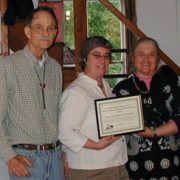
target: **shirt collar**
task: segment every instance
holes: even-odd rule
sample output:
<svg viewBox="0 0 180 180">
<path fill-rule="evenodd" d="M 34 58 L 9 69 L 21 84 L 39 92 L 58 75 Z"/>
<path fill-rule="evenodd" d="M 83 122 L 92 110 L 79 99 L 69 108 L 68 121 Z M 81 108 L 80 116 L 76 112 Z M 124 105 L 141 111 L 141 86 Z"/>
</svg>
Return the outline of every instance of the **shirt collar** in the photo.
<svg viewBox="0 0 180 180">
<path fill-rule="evenodd" d="M 43 56 L 42 60 L 38 61 L 39 64 L 41 68 L 42 67 L 43 67 L 45 61 L 45 57 Z"/>
<path fill-rule="evenodd" d="M 81 78 L 86 80 L 87 82 L 92 84 L 93 85 L 98 86 L 98 82 L 94 79 L 93 79 L 88 76 L 83 72 L 81 72 L 81 74 L 80 72 L 78 76 Z M 104 78 L 103 80 L 103 85 L 104 83 Z"/>
<path fill-rule="evenodd" d="M 27 45 L 26 45 L 23 50 L 24 53 L 28 60 L 35 66 L 39 66 L 39 61 L 37 59 L 30 50 Z M 43 55 L 43 61 L 47 63 L 49 61 L 48 58 L 48 54 L 46 50 Z"/>
</svg>

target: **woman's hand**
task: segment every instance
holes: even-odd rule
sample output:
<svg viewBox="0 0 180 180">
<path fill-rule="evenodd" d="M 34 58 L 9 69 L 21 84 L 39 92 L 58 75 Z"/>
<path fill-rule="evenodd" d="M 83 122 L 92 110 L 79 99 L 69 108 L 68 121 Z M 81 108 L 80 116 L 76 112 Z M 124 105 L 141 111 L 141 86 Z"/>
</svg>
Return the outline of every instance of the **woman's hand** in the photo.
<svg viewBox="0 0 180 180">
<path fill-rule="evenodd" d="M 92 141 L 94 140 L 88 139 L 88 140 L 84 146 L 86 148 L 97 150 L 99 150 L 103 149 L 107 147 L 120 138 L 120 136 L 109 136 L 101 138 L 98 142 Z"/>
<path fill-rule="evenodd" d="M 65 153 L 63 150 L 62 154 L 62 158 L 64 162 L 64 176 L 65 180 L 67 180 L 69 167 L 68 164 L 67 158 Z"/>
<path fill-rule="evenodd" d="M 155 130 L 148 128 L 150 127 L 145 127 L 145 130 L 141 132 L 139 132 L 136 134 L 143 137 L 152 138 L 154 136 L 154 132 L 156 132 L 157 137 L 172 135 L 177 133 L 178 131 L 177 125 L 176 124 L 173 120 L 169 120 L 166 124 L 163 124 L 155 129 Z"/>
<path fill-rule="evenodd" d="M 107 147 L 120 138 L 120 136 L 106 136 L 108 137 L 104 137 L 99 140 L 99 142 L 97 142 L 97 150 L 99 150 L 103 149 Z"/>
<path fill-rule="evenodd" d="M 143 137 L 152 138 L 153 136 L 153 130 L 148 127 L 145 127 L 145 130 L 137 133 L 136 134 Z"/>
</svg>

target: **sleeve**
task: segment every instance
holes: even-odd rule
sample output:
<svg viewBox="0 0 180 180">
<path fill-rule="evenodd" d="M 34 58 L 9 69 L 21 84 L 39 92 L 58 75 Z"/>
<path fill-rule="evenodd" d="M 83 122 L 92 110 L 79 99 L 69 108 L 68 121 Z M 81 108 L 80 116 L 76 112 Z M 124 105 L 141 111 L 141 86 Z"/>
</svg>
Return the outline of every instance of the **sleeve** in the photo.
<svg viewBox="0 0 180 180">
<path fill-rule="evenodd" d="M 69 89 L 64 91 L 60 101 L 60 107 L 59 122 L 58 126 L 59 134 L 59 139 L 62 143 L 73 151 L 73 152 L 78 153 L 85 144 L 87 141 L 89 139 L 80 132 L 81 126 L 85 118 L 87 109 L 87 103 L 86 98 L 87 97 L 83 96 L 83 92 L 73 89 Z"/>
<path fill-rule="evenodd" d="M 59 76 L 59 80 L 60 84 L 59 82 L 60 87 L 58 88 L 60 88 L 60 92 L 58 98 L 59 102 L 58 103 L 57 109 L 58 107 L 58 115 L 59 113 L 59 107 L 60 99 L 62 94 L 63 88 L 63 77 L 62 68 L 60 64 L 57 64 L 57 68 L 58 66 L 57 71 L 57 72 Z"/>
<path fill-rule="evenodd" d="M 174 96 L 173 101 L 173 111 L 171 119 L 176 123 L 178 130 L 179 133 L 180 131 L 180 76 L 177 76 L 176 85 L 176 87 L 175 85 L 172 92 L 173 94 L 173 98 Z"/>
<path fill-rule="evenodd" d="M 116 94 L 117 97 L 123 97 L 133 95 L 135 95 L 135 91 L 133 90 L 133 86 L 130 84 L 132 84 L 130 79 L 127 79 L 120 81 L 115 87 L 113 90 L 113 93 Z"/>
<path fill-rule="evenodd" d="M 117 96 L 119 96 L 120 84 L 120 82 L 117 84 L 116 85 L 112 91 L 112 93 L 116 95 Z"/>
<path fill-rule="evenodd" d="M 16 155 L 11 146 L 11 144 L 8 140 L 8 104 L 8 93 L 6 77 L 5 72 L 6 71 L 5 69 L 4 60 L 0 59 L 0 157 L 6 160 L 7 161 Z"/>
<path fill-rule="evenodd" d="M 63 82 L 63 78 L 62 69 L 61 65 L 59 65 L 59 76 L 60 82 L 61 94 L 62 92 Z"/>
</svg>

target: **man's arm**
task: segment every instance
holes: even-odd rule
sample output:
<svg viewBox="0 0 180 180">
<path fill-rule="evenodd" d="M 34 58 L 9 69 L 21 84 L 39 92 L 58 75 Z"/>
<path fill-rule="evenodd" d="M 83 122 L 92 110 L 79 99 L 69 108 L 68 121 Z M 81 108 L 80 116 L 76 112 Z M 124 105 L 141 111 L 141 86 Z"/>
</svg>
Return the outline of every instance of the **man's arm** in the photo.
<svg viewBox="0 0 180 180">
<path fill-rule="evenodd" d="M 10 172 L 11 173 L 17 176 L 25 176 L 30 175 L 30 174 L 25 166 L 32 166 L 31 162 L 25 157 L 16 155 L 17 154 L 13 151 L 11 142 L 8 141 L 8 125 L 9 121 L 8 110 L 8 91 L 9 93 L 8 85 L 9 81 L 8 80 L 8 74 L 10 74 L 10 70 L 11 68 L 9 63 L 8 68 L 6 68 L 7 66 L 7 59 L 2 59 L 4 58 L 0 59 L 0 137 L 1 141 L 0 142 L 0 158 L 5 159 L 6 163 L 7 161 L 8 168 Z"/>
<path fill-rule="evenodd" d="M 13 150 L 11 146 L 11 143 L 8 142 L 8 119 L 9 121 L 8 112 L 8 91 L 7 87 L 6 70 L 6 58 L 4 61 L 3 57 L 1 60 L 0 58 L 0 137 L 1 141 L 0 142 L 0 157 L 4 159 L 7 161 L 16 155 Z"/>
</svg>

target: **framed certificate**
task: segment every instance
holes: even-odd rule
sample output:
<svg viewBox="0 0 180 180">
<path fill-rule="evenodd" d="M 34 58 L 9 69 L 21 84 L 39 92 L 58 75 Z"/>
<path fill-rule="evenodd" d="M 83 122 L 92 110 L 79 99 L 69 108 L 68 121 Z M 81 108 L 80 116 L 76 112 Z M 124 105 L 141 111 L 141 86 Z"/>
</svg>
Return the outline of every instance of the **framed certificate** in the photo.
<svg viewBox="0 0 180 180">
<path fill-rule="evenodd" d="M 144 130 L 144 120 L 143 116 L 142 105 L 141 97 L 142 96 L 138 95 L 136 96 L 132 96 L 116 98 L 107 98 L 95 100 L 95 105 L 97 122 L 98 128 L 99 138 L 111 135 L 117 135 L 124 134 L 141 131 Z"/>
</svg>

